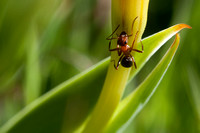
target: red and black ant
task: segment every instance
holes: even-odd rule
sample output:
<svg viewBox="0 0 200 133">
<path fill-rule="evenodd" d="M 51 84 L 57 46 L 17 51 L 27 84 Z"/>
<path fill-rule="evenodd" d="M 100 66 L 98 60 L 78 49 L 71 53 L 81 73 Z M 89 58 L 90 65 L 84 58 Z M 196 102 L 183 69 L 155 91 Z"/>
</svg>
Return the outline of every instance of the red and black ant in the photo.
<svg viewBox="0 0 200 133">
<path fill-rule="evenodd" d="M 111 62 L 114 61 L 114 66 L 117 71 L 118 69 L 118 68 L 120 64 L 120 62 L 122 66 L 126 68 L 132 67 L 134 62 L 135 69 L 137 69 L 136 63 L 133 56 L 131 54 L 132 51 L 137 51 L 135 52 L 143 53 L 143 46 L 142 42 L 141 41 L 142 49 L 142 50 L 134 49 L 133 48 L 134 44 L 138 34 L 138 31 L 136 32 L 135 37 L 132 43 L 132 44 L 131 48 L 128 44 L 128 41 L 129 37 L 133 35 L 133 28 L 135 21 L 138 17 L 136 17 L 133 21 L 132 25 L 131 34 L 129 35 L 124 31 L 122 31 L 120 35 L 115 38 L 114 36 L 113 38 L 113 34 L 116 32 L 120 25 L 118 25 L 116 29 L 115 29 L 111 35 L 106 38 L 108 40 L 110 40 L 109 45 L 109 51 L 116 51 L 118 52 L 118 56 L 121 56 L 118 61 L 117 66 L 115 64 L 115 60 L 111 60 Z M 117 48 L 112 49 L 110 48 L 111 46 L 111 40 L 113 39 L 117 39 Z"/>
</svg>

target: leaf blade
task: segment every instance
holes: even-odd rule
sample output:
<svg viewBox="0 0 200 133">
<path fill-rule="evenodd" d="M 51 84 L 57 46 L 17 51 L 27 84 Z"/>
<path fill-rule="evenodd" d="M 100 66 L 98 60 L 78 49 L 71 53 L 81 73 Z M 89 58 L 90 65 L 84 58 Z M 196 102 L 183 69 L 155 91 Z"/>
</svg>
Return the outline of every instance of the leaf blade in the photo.
<svg viewBox="0 0 200 133">
<path fill-rule="evenodd" d="M 155 91 L 160 82 L 165 74 L 174 56 L 179 44 L 180 40 L 180 36 L 177 34 L 174 42 L 171 46 L 168 51 L 158 64 L 154 69 L 139 87 L 121 102 L 115 113 L 110 121 L 110 122 L 106 130 L 106 132 L 115 132 L 123 125 L 125 125 L 126 126 L 128 122 L 126 121 L 131 121 L 137 114 L 145 105 L 149 100 Z M 122 128 L 119 130 L 123 130 L 123 126 Z"/>
<path fill-rule="evenodd" d="M 138 68 L 137 70 L 131 71 L 129 79 L 132 79 L 141 69 L 144 65 L 158 49 L 164 45 L 169 39 L 181 30 L 185 28 L 187 28 L 191 29 L 192 28 L 188 25 L 184 24 L 178 24 L 171 27 L 161 31 L 146 38 L 142 40 L 142 44 L 144 45 L 144 53 L 140 54 L 141 53 L 135 53 L 134 57 L 136 60 Z M 136 45 L 139 46 L 140 48 L 140 45 Z"/>
<path fill-rule="evenodd" d="M 49 121 L 47 125 L 49 125 L 57 123 L 57 125 L 50 126 L 46 126 L 42 127 L 41 132 L 44 132 L 44 129 L 46 132 L 51 131 L 58 130 L 58 128 L 62 122 L 63 121 L 64 113 L 62 110 L 65 110 L 66 104 L 66 99 L 70 96 L 74 96 L 76 92 L 80 92 L 87 91 L 84 93 L 93 91 L 93 95 L 86 96 L 91 99 L 92 103 L 89 108 L 92 108 L 97 100 L 98 96 L 100 92 L 101 88 L 97 87 L 95 89 L 88 89 L 91 88 L 86 86 L 90 86 L 93 84 L 97 86 L 96 82 L 98 81 L 98 84 L 101 87 L 103 83 L 103 79 L 99 81 L 99 77 L 105 76 L 108 64 L 109 64 L 110 58 L 103 59 L 104 60 L 80 74 L 79 74 L 56 87 L 51 91 L 39 98 L 34 101 L 11 119 L 0 129 L 0 131 L 8 132 L 12 132 L 15 130 L 21 132 L 20 127 L 23 131 L 30 132 L 27 127 L 31 127 L 31 132 L 36 132 L 34 129 L 38 129 L 38 126 L 44 124 L 47 119 L 56 113 L 61 113 L 60 118 Z M 145 45 L 145 52 L 142 56 L 138 54 L 134 56 L 136 59 L 138 67 L 135 71 L 132 71 L 129 80 L 130 81 L 134 76 L 144 65 L 151 56 L 170 38 L 179 31 L 184 28 L 188 28 L 188 25 L 177 25 L 155 34 L 148 38 L 145 38 L 143 41 L 144 45 L 146 40 L 152 40 L 156 37 L 153 36 L 160 36 L 166 33 L 169 33 L 163 37 L 162 43 L 159 44 L 151 47 L 146 47 Z M 43 127 L 51 128 L 55 127 L 55 129 L 50 129 L 46 131 Z M 83 115 L 87 115 L 90 110 L 89 110 Z M 39 114 L 40 122 L 37 121 Z M 59 104 L 62 103 L 60 107 L 55 104 Z M 81 120 L 78 122 L 82 122 L 85 120 Z M 78 85 L 83 83 L 83 85 L 81 86 Z M 153 47 L 154 51 L 151 51 Z M 33 124 L 36 128 L 33 128 Z M 26 126 L 24 125 L 26 122 Z M 21 126 L 23 125 L 23 129 Z M 85 118 L 86 116 L 82 117 Z M 147 50 L 150 49 L 151 48 L 151 50 Z"/>
</svg>

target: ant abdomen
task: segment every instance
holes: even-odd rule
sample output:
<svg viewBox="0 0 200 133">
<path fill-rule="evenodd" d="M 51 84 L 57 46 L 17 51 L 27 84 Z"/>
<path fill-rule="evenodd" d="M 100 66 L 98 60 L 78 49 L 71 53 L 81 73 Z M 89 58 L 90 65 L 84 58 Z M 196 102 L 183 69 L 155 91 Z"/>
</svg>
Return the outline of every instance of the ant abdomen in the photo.
<svg viewBox="0 0 200 133">
<path fill-rule="evenodd" d="M 126 56 L 122 59 L 121 64 L 122 66 L 127 68 L 132 67 L 133 63 L 133 61 L 131 57 L 127 56 Z"/>
</svg>

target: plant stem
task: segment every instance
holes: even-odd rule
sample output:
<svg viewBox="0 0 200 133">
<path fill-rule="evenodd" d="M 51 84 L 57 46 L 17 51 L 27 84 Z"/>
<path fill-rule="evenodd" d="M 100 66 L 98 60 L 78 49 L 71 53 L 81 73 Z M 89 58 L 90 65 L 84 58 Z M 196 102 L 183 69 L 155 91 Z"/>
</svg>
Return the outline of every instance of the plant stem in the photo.
<svg viewBox="0 0 200 133">
<path fill-rule="evenodd" d="M 103 129 L 111 117 L 113 113 L 120 101 L 120 99 L 122 95 L 127 82 L 129 73 L 130 73 L 130 69 L 126 69 L 124 68 L 117 70 L 113 69 L 114 67 L 112 63 L 110 63 L 106 79 L 100 97 L 92 115 L 92 116 L 87 125 L 84 131 L 86 133 L 98 132 L 102 132 Z"/>
<path fill-rule="evenodd" d="M 93 111 L 90 119 L 86 125 L 86 126 L 83 132 L 86 133 L 103 132 L 104 129 L 108 122 L 112 116 L 119 103 L 124 91 L 130 72 L 132 68 L 125 68 L 120 65 L 118 70 L 115 70 L 113 62 L 111 62 L 109 66 L 108 72 L 106 78 L 101 94 L 96 106 Z M 116 32 L 113 36 L 115 36 L 120 35 L 122 31 L 125 31 L 128 35 L 132 34 L 132 35 L 129 39 L 128 45 L 131 46 L 133 41 L 135 37 L 135 33 L 138 32 L 138 35 L 135 41 L 136 43 L 140 42 L 142 34 L 143 34 L 145 26 L 146 26 L 147 14 L 148 4 L 149 0 L 112 0 L 112 28 L 114 31 L 119 24 L 120 26 Z M 116 61 L 115 62 L 116 64 L 120 56 L 118 56 L 117 52 L 111 52 L 111 59 Z M 116 48 L 117 43 L 117 39 L 113 39 L 112 42 L 112 48 Z M 132 27 L 133 20 L 137 17 L 137 19 L 134 24 L 134 27 Z M 136 45 L 133 46 L 136 47 Z"/>
</svg>

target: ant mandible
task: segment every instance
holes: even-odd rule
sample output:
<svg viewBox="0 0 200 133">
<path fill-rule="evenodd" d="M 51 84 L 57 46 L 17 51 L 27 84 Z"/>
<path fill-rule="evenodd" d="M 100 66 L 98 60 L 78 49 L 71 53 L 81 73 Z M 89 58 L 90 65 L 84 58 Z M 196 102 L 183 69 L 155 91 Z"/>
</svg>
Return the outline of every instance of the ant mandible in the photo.
<svg viewBox="0 0 200 133">
<path fill-rule="evenodd" d="M 137 69 L 136 63 L 133 56 L 131 54 L 132 51 L 137 51 L 135 52 L 143 53 L 143 45 L 141 41 L 140 41 L 142 46 L 142 50 L 134 49 L 133 48 L 135 41 L 137 37 L 139 31 L 136 32 L 135 37 L 132 43 L 132 44 L 131 48 L 128 44 L 128 41 L 129 37 L 133 35 L 133 28 L 135 21 L 138 17 L 136 17 L 133 21 L 132 25 L 131 34 L 129 35 L 124 31 L 122 31 L 120 35 L 115 38 L 114 36 L 113 38 L 113 34 L 116 32 L 120 25 L 118 25 L 116 29 L 115 29 L 111 35 L 106 38 L 108 40 L 110 40 L 109 45 L 109 51 L 116 51 L 118 52 L 118 56 L 121 56 L 118 61 L 117 65 L 115 65 L 115 60 L 111 60 L 111 62 L 114 61 L 114 66 L 117 71 L 118 69 L 118 68 L 120 64 L 120 62 L 122 66 L 126 68 L 132 67 L 134 62 L 135 69 Z M 112 49 L 110 48 L 111 46 L 111 40 L 114 40 L 112 39 L 117 39 L 117 48 Z"/>
</svg>

